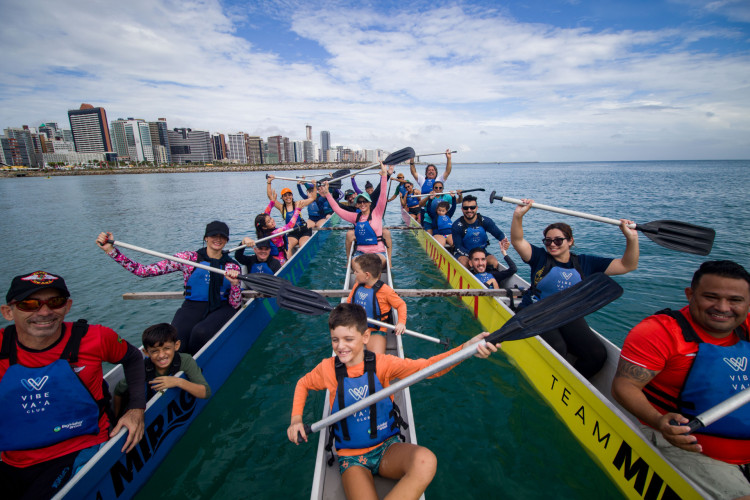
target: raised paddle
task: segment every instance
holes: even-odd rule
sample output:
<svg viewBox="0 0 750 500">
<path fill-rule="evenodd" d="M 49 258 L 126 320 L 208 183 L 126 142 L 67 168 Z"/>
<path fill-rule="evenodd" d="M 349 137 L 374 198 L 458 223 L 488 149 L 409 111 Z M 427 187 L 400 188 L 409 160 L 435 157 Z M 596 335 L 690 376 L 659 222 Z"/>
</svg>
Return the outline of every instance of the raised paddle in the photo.
<svg viewBox="0 0 750 500">
<path fill-rule="evenodd" d="M 279 232 L 263 238 L 257 240 L 253 243 L 255 244 L 266 241 L 268 241 L 274 238 L 294 231 L 298 229 L 296 226 L 287 230 Z M 243 245 L 226 250 L 221 251 L 224 253 L 231 253 L 241 249 L 245 248 L 249 245 Z"/>
<path fill-rule="evenodd" d="M 470 192 L 481 191 L 485 191 L 485 188 L 471 188 L 473 189 L 460 190 L 462 194 L 464 194 Z M 442 193 L 426 193 L 428 194 L 412 195 L 413 198 L 420 198 L 434 195 L 438 195 Z M 441 194 L 446 194 L 455 191 L 459 191 L 457 190 L 451 190 L 451 191 L 443 193 Z"/>
<path fill-rule="evenodd" d="M 383 163 L 386 165 L 395 165 L 406 161 L 412 158 L 416 155 L 412 147 L 406 147 L 387 156 Z M 381 165 L 379 164 L 373 164 L 369 166 L 352 173 L 336 177 L 328 181 L 329 185 L 335 181 L 339 181 L 346 178 L 355 176 L 369 170 L 379 167 Z"/>
<path fill-rule="evenodd" d="M 648 238 L 661 246 L 673 250 L 705 256 L 710 253 L 715 237 L 715 229 L 672 220 L 659 220 L 642 224 L 629 225 L 630 228 L 643 232 Z M 534 202 L 531 207 L 619 226 L 621 222 L 617 220 L 541 204 Z M 496 195 L 494 190 L 490 195 L 490 204 L 496 200 L 519 205 L 526 205 L 522 200 Z"/>
<path fill-rule="evenodd" d="M 427 156 L 431 156 L 444 155 L 445 153 L 446 152 L 441 152 L 439 153 L 421 154 L 420 154 L 415 157 L 418 159 L 421 157 Z M 457 153 L 457 151 L 451 151 L 452 155 L 454 153 Z"/>
<path fill-rule="evenodd" d="M 236 279 L 246 282 L 250 288 L 267 295 L 276 296 L 281 286 L 289 282 L 288 281 L 274 275 L 258 273 L 239 275 Z M 216 268 L 171 255 L 155 251 L 118 241 L 109 240 L 108 243 L 118 246 L 158 257 L 164 259 L 188 265 L 197 268 L 203 269 L 207 271 L 226 275 L 226 271 L 221 269 Z"/>
<path fill-rule="evenodd" d="M 505 341 L 525 339 L 562 326 L 574 320 L 592 313 L 616 299 L 623 293 L 623 289 L 613 280 L 602 273 L 595 273 L 573 286 L 526 307 L 503 325 L 503 327 L 486 337 L 483 341 L 467 347 L 341 410 L 305 428 L 305 433 L 317 432 L 397 392 L 474 355 L 480 346 L 486 343 L 496 344 Z"/>
<path fill-rule="evenodd" d="M 335 308 L 329 304 L 325 297 L 313 291 L 292 285 L 293 284 L 289 283 L 281 288 L 277 297 L 277 304 L 282 308 L 308 315 L 320 315 L 328 313 Z M 404 333 L 414 337 L 440 344 L 448 347 L 448 341 L 444 338 L 443 340 L 414 331 L 406 329 Z M 368 318 L 368 322 L 380 326 L 393 330 L 395 326 L 391 324 Z"/>
<path fill-rule="evenodd" d="M 296 176 L 297 181 L 302 181 L 317 177 L 329 177 L 327 176 L 335 177 L 348 174 L 351 171 L 347 169 L 338 170 L 331 174 L 315 174 L 307 176 Z"/>
<path fill-rule="evenodd" d="M 690 429 L 690 433 L 694 432 L 713 423 L 738 409 L 746 404 L 750 403 L 750 387 L 741 391 L 720 403 L 693 418 L 690 422 L 686 424 Z M 674 419 L 670 421 L 670 425 L 679 425 Z"/>
</svg>

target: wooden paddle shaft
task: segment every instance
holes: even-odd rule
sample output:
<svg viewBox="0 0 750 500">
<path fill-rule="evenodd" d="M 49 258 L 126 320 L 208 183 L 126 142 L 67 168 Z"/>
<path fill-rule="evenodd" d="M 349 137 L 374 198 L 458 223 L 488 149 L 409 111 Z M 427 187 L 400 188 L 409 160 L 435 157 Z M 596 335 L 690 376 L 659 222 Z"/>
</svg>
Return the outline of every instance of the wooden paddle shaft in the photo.
<svg viewBox="0 0 750 500">
<path fill-rule="evenodd" d="M 197 268 L 206 270 L 210 272 L 219 273 L 223 275 L 227 275 L 225 270 L 215 268 L 195 262 L 159 252 L 154 251 L 133 245 L 132 245 L 118 241 L 110 241 L 113 245 L 137 251 L 142 253 L 149 254 L 164 259 L 188 265 Z"/>
<path fill-rule="evenodd" d="M 618 220 L 585 213 L 546 205 L 535 202 L 531 206 L 534 208 L 563 214 L 610 224 L 618 226 L 622 223 Z M 509 203 L 520 205 L 527 205 L 521 200 L 508 197 L 495 195 L 494 199 Z M 632 224 L 628 226 L 632 229 L 634 229 L 636 225 Z"/>
</svg>

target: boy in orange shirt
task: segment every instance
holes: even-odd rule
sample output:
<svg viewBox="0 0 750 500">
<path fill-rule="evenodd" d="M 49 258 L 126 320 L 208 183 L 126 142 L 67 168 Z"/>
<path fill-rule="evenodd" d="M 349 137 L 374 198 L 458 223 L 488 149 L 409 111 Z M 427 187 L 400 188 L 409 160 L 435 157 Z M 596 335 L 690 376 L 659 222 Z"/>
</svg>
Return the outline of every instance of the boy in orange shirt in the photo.
<svg viewBox="0 0 750 500">
<path fill-rule="evenodd" d="M 352 267 L 357 283 L 350 292 L 347 302 L 360 305 L 365 309 L 367 317 L 384 322 L 392 322 L 392 309 L 396 309 L 398 317 L 398 323 L 393 331 L 397 335 L 403 334 L 406 322 L 407 308 L 405 303 L 390 286 L 380 281 L 382 266 L 381 259 L 375 254 L 362 254 L 353 260 Z M 386 350 L 387 329 L 383 327 L 372 326 L 368 325 L 371 334 L 367 349 L 373 352 L 384 354 Z"/>
<path fill-rule="evenodd" d="M 331 414 L 356 402 L 354 394 L 372 393 L 389 386 L 392 379 L 402 379 L 470 345 L 481 341 L 488 333 L 481 333 L 464 344 L 444 353 L 426 359 L 412 360 L 384 354 L 374 354 L 366 349 L 370 334 L 364 309 L 354 304 L 342 303 L 331 312 L 329 318 L 332 346 L 337 356 L 325 359 L 298 381 L 295 391 L 291 421 L 288 431 L 288 439 L 298 445 L 298 436 L 307 441 L 302 418 L 308 391 L 329 389 Z M 399 431 L 392 398 L 385 399 L 333 425 L 332 430 L 335 440 L 346 498 L 361 497 L 377 498 L 371 475 L 378 474 L 384 477 L 398 480 L 388 497 L 418 499 L 430 483 L 436 471 L 437 459 L 429 449 L 414 444 L 399 442 Z M 476 357 L 485 358 L 498 349 L 491 343 L 478 348 Z M 439 377 L 449 371 L 450 367 L 429 378 Z M 374 372 L 374 381 L 370 382 L 368 374 Z M 375 415 L 374 422 L 369 419 L 371 414 Z"/>
</svg>

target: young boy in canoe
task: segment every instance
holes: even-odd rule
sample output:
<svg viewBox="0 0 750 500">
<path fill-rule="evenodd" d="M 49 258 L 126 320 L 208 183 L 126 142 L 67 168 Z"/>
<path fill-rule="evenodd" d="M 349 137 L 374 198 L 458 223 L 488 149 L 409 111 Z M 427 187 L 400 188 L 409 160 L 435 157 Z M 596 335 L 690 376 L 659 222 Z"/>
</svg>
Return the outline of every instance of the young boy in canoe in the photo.
<svg viewBox="0 0 750 500">
<path fill-rule="evenodd" d="M 392 310 L 396 309 L 398 316 L 398 322 L 394 330 L 395 335 L 404 334 L 407 312 L 407 306 L 391 287 L 380 280 L 382 267 L 380 258 L 375 254 L 363 254 L 353 259 L 352 266 L 357 283 L 350 292 L 347 302 L 358 304 L 364 308 L 369 318 L 384 322 L 392 322 Z M 367 347 L 372 352 L 384 354 L 386 350 L 387 328 L 375 325 L 367 325 L 370 333 L 370 340 Z"/>
<path fill-rule="evenodd" d="M 143 352 L 148 356 L 144 361 L 146 376 L 146 397 L 147 401 L 159 391 L 175 387 L 186 391 L 195 397 L 202 399 L 210 397 L 211 389 L 204 377 L 200 368 L 190 354 L 177 352 L 180 346 L 176 328 L 167 323 L 159 323 L 145 329 L 142 335 Z M 114 405 L 115 415 L 119 414 L 120 409 L 127 407 L 126 395 L 128 386 L 124 378 L 116 386 L 114 392 Z M 180 371 L 184 371 L 187 379 L 173 376 Z"/>
<path fill-rule="evenodd" d="M 432 221 L 432 234 L 436 240 L 444 246 L 453 246 L 452 231 L 452 222 L 451 217 L 454 215 L 456 207 L 456 197 L 452 197 L 450 203 L 446 201 L 441 201 L 435 205 L 429 202 L 425 207 Z"/>
<path fill-rule="evenodd" d="M 402 379 L 486 337 L 488 332 L 482 333 L 454 349 L 427 359 L 402 359 L 396 356 L 370 353 L 366 348 L 370 335 L 367 326 L 367 317 L 363 308 L 354 304 L 342 303 L 331 312 L 329 322 L 332 346 L 336 356 L 325 359 L 298 381 L 295 391 L 291 422 L 288 431 L 288 439 L 298 445 L 298 439 L 307 440 L 302 417 L 308 390 L 330 390 L 331 413 L 356 402 L 354 394 L 367 394 L 389 386 L 393 378 Z M 390 492 L 389 497 L 403 499 L 410 498 L 417 499 L 425 490 L 434 476 L 437 464 L 436 456 L 426 447 L 400 442 L 392 398 L 386 398 L 380 402 L 332 426 L 346 498 L 377 498 L 372 476 L 376 474 L 399 481 Z M 485 358 L 498 349 L 491 343 L 478 348 L 477 357 Z M 376 421 L 371 424 L 369 416 L 375 406 Z M 450 367 L 429 378 L 441 376 L 454 367 Z M 374 373 L 373 381 L 368 381 L 370 373 Z M 337 391 L 340 383 L 345 390 Z"/>
<path fill-rule="evenodd" d="M 242 240 L 242 244 L 254 248 L 254 255 L 250 256 L 246 256 L 244 252 L 246 248 L 241 248 L 235 252 L 235 260 L 239 263 L 246 266 L 249 273 L 275 274 L 281 267 L 280 262 L 276 259 L 271 258 L 271 245 L 270 241 L 262 241 L 256 244 L 251 238 L 247 237 Z"/>
</svg>

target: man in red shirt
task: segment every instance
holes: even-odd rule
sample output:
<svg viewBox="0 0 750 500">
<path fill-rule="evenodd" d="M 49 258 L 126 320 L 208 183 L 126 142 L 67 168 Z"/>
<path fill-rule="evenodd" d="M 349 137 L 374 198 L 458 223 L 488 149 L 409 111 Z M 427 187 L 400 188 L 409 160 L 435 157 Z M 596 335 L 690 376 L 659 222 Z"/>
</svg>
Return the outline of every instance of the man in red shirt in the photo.
<svg viewBox="0 0 750 500">
<path fill-rule="evenodd" d="M 674 465 L 701 486 L 713 498 L 735 498 L 750 495 L 750 404 L 693 434 L 688 434 L 688 416 L 695 416 L 719 403 L 750 385 L 750 343 L 747 336 L 750 331 L 750 274 L 740 265 L 731 261 L 709 261 L 702 264 L 685 291 L 689 304 L 679 311 L 662 311 L 644 320 L 630 331 L 625 341 L 612 387 L 613 396 L 644 424 L 642 428 L 645 434 Z"/>
<path fill-rule="evenodd" d="M 14 324 L 0 330 L 0 447 L 2 451 L 0 466 L 0 488 L 3 498 L 51 498 L 73 476 L 110 436 L 115 436 L 124 427 L 128 428 L 128 436 L 122 452 L 130 451 L 140 440 L 144 431 L 145 387 L 145 372 L 140 351 L 122 339 L 111 329 L 98 325 L 87 325 L 85 321 L 63 322 L 72 305 L 69 292 L 62 277 L 43 271 L 15 277 L 6 296 L 6 304 L 0 306 L 2 316 Z M 122 363 L 130 389 L 130 408 L 110 431 L 108 391 L 103 383 L 102 361 Z"/>
</svg>

